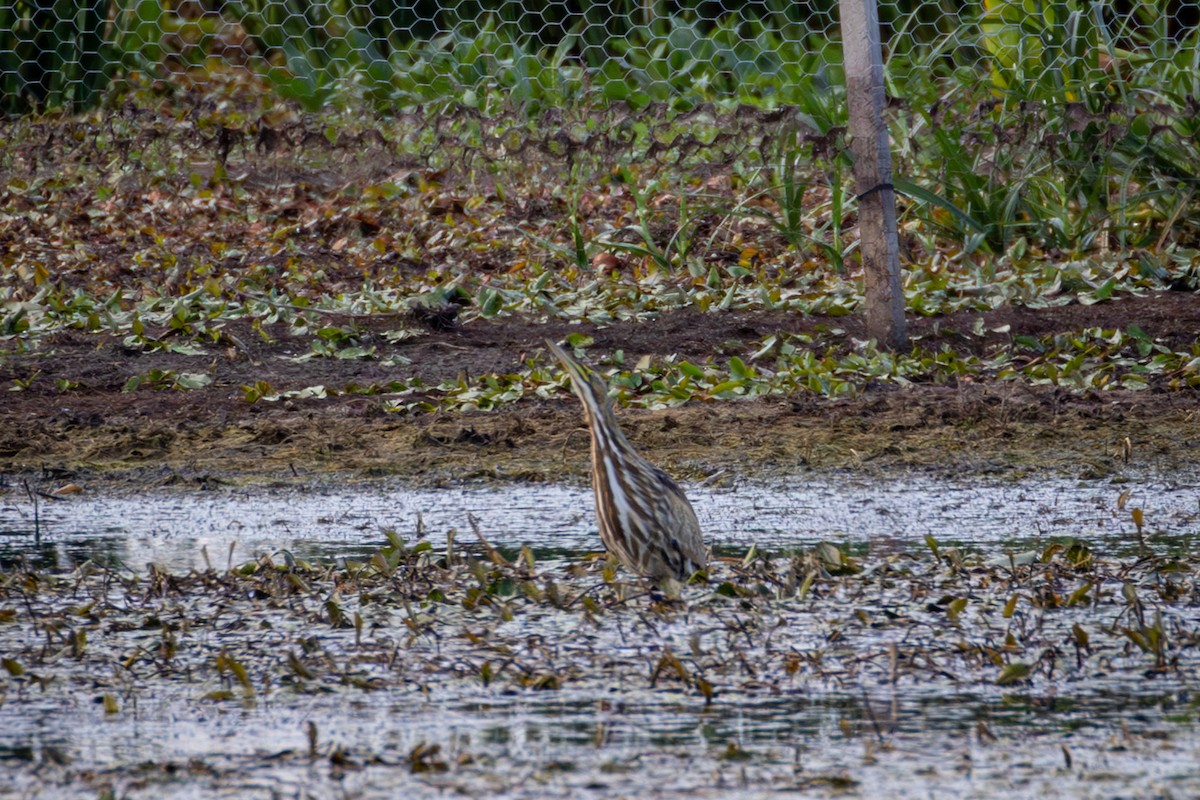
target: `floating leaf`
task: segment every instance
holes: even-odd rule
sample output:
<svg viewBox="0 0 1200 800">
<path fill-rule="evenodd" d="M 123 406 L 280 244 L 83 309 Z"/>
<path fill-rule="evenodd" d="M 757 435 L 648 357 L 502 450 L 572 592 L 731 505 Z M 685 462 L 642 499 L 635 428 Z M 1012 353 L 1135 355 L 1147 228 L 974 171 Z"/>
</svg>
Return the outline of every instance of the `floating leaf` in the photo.
<svg viewBox="0 0 1200 800">
<path fill-rule="evenodd" d="M 1021 662 L 1012 662 L 1004 667 L 995 683 L 1000 686 L 1009 686 L 1026 681 L 1033 670 L 1029 664 Z"/>
<path fill-rule="evenodd" d="M 1089 645 L 1089 637 L 1085 630 L 1076 622 L 1072 627 L 1072 635 L 1075 645 L 1082 649 L 1088 649 Z"/>
</svg>

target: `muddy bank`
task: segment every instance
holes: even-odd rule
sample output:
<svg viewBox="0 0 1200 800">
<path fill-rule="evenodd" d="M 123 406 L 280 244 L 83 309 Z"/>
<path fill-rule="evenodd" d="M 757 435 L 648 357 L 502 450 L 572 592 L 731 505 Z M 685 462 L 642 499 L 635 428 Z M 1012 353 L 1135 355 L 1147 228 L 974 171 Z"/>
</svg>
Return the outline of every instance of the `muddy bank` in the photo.
<svg viewBox="0 0 1200 800">
<path fill-rule="evenodd" d="M 408 416 L 383 413 L 377 399 L 345 398 L 250 405 L 209 391 L 140 394 L 100 393 L 7 407 L 0 441 L 0 469 L 10 477 L 47 472 L 53 476 L 140 483 L 310 481 L 337 475 L 340 481 L 389 476 L 418 486 L 460 481 L 537 481 L 581 478 L 587 473 L 588 442 L 574 398 L 521 403 L 499 411 Z M 686 480 L 701 480 L 723 470 L 732 475 L 767 478 L 815 470 L 849 470 L 880 474 L 910 470 L 949 474 L 968 472 L 1018 477 L 1039 472 L 1083 478 L 1118 477 L 1133 470 L 1167 474 L 1195 469 L 1200 443 L 1194 398 L 1178 394 L 1084 397 L 1012 385 L 992 387 L 884 389 L 853 400 L 832 402 L 802 396 L 736 403 L 693 404 L 669 411 L 623 410 L 619 416 L 630 437 L 649 457 Z"/>
<path fill-rule="evenodd" d="M 25 348 L 0 353 L 0 477 L 41 473 L 134 482 L 315 480 L 335 473 L 340 481 L 391 475 L 417 486 L 469 480 L 554 480 L 586 474 L 587 442 L 577 402 L 564 388 L 500 405 L 492 412 L 389 413 L 389 384 L 414 379 L 427 386 L 513 373 L 542 354 L 542 340 L 583 331 L 596 340 L 588 355 L 594 362 L 621 351 L 630 364 L 645 356 L 724 361 L 768 336 L 784 333 L 816 336 L 831 350 L 847 350 L 862 333 L 858 317 L 829 318 L 775 312 L 711 314 L 682 310 L 648 321 L 597 326 L 513 319 L 473 322 L 397 343 L 369 336 L 392 323 L 382 317 L 356 322 L 377 354 L 373 359 L 304 358 L 311 343 L 281 325 L 256 327 L 248 321 L 230 321 L 201 355 L 128 348 L 121 336 L 63 330 Z M 942 385 L 869 383 L 854 398 L 832 400 L 807 392 L 742 401 L 692 401 L 668 411 L 617 410 L 630 437 L 647 455 L 685 479 L 700 480 L 720 471 L 765 479 L 810 470 L 919 471 L 1023 475 L 1043 471 L 1075 477 L 1119 476 L 1129 470 L 1188 471 L 1200 460 L 1200 403 L 1194 390 L 1151 385 L 1147 389 L 1079 392 L 1017 380 L 1000 381 L 980 374 Z M 1138 330 L 1183 352 L 1200 340 L 1200 305 L 1193 294 L 1165 292 L 1115 302 L 1039 309 L 1016 307 L 911 320 L 911 335 L 925 348 L 985 360 L 1007 349 L 1015 336 L 1039 337 L 1088 330 Z M 329 386 L 329 396 L 249 402 L 246 387 L 269 385 L 279 393 Z M 174 385 L 180 376 L 199 374 L 210 382 L 184 390 Z"/>
</svg>

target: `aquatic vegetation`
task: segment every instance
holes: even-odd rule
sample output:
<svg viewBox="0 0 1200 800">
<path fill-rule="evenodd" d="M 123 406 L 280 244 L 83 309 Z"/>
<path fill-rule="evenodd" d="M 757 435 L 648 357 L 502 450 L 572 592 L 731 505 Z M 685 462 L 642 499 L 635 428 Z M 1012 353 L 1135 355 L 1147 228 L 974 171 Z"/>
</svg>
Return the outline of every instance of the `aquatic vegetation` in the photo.
<svg viewBox="0 0 1200 800">
<path fill-rule="evenodd" d="M 449 721 L 494 704 L 591 708 L 577 744 L 558 746 L 566 752 L 655 759 L 688 741 L 681 732 L 649 739 L 625 729 L 620 721 L 640 707 L 659 709 L 660 723 L 708 718 L 716 726 L 700 763 L 741 762 L 757 769 L 752 784 L 775 788 L 838 777 L 867 780 L 870 772 L 772 773 L 781 733 L 737 736 L 723 722 L 742 715 L 765 720 L 815 706 L 840 707 L 841 737 L 881 759 L 938 703 L 961 697 L 978 717 L 925 723 L 960 735 L 977 723 L 979 736 L 1021 750 L 1027 724 L 1076 731 L 1073 747 L 1087 747 L 1086 728 L 1104 731 L 1161 720 L 1167 740 L 1193 741 L 1198 710 L 1184 689 L 1195 681 L 1200 643 L 1195 558 L 1174 556 L 1112 557 L 1078 541 L 989 556 L 936 542 L 865 558 L 828 543 L 797 553 L 748 552 L 714 561 L 710 582 L 685 585 L 678 596 L 665 595 L 601 558 L 540 562 L 530 549 L 497 549 L 478 531 L 468 544 L 451 535 L 443 548 L 390 535 L 370 557 L 338 564 L 307 562 L 283 553 L 228 568 L 175 573 L 153 565 L 143 573 L 91 563 L 59 575 L 16 564 L 0 573 L 0 633 L 6 701 L 0 712 L 10 725 L 34 704 L 54 715 L 92 697 L 110 726 L 145 713 L 157 700 L 254 719 L 282 715 L 295 727 L 237 757 L 211 756 L 196 781 L 215 768 L 236 786 L 261 769 L 285 776 L 318 759 L 342 769 L 410 773 L 435 782 L 504 779 L 507 756 L 484 738 L 448 738 L 445 726 L 420 726 L 401 757 L 363 747 L 346 751 L 325 729 L 334 721 L 309 722 L 300 747 L 301 717 L 332 702 L 384 731 L 392 718 L 410 719 L 434 697 Z M 63 730 L 65 762 L 90 763 L 76 734 Z M 75 786 L 100 786 L 122 773 L 70 777 Z M 1143 710 L 1138 723 L 1123 713 L 1131 703 Z M 602 775 L 588 755 L 583 775 Z M 622 771 L 655 772 L 633 760 Z M 787 734 L 795 746 L 816 732 Z M 918 762 L 935 769 L 937 760 L 923 753 Z"/>
</svg>

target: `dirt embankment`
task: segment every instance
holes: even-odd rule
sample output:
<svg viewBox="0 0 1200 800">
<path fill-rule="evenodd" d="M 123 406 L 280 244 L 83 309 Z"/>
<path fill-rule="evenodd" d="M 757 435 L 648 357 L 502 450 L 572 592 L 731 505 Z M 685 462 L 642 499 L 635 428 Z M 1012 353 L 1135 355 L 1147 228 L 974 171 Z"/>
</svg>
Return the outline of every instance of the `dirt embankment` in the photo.
<svg viewBox="0 0 1200 800">
<path fill-rule="evenodd" d="M 405 416 L 386 413 L 378 396 L 341 395 L 322 399 L 248 403 L 240 387 L 264 380 L 278 390 L 386 382 L 418 375 L 429 385 L 461 375 L 514 371 L 545 337 L 561 337 L 573 328 L 512 321 L 474 323 L 394 345 L 379 341 L 380 355 L 403 354 L 412 364 L 387 368 L 376 361 L 284 360 L 301 349 L 279 330 L 273 342 L 248 331 L 232 331 L 237 343 L 201 357 L 125 350 L 115 337 L 60 333 L 34 353 L 0 353 L 0 385 L 5 388 L 0 405 L 0 472 L 13 475 L 35 473 L 142 483 L 281 480 L 391 476 L 415 483 L 467 480 L 552 480 L 587 472 L 587 442 L 576 401 L 568 393 L 554 401 L 524 401 L 493 412 Z M 1043 470 L 1095 478 L 1143 468 L 1167 474 L 1200 462 L 1200 400 L 1194 392 L 1112 392 L 1080 394 L 1010 382 L 870 388 L 857 398 L 832 401 L 806 394 L 746 402 L 694 403 L 664 412 L 625 410 L 618 413 L 630 437 L 649 457 L 686 479 L 699 480 L 717 473 L 770 477 L 819 470 L 927 471 L 1024 474 Z M 947 342 L 962 353 L 994 347 L 1001 338 L 1094 327 L 1123 328 L 1133 324 L 1176 347 L 1200 341 L 1200 299 L 1195 294 L 1165 293 L 1111 303 L 1040 310 L 1013 308 L 983 314 L 987 330 L 1009 326 L 1006 333 L 983 338 L 965 336 L 980 314 L 913 320 L 912 331 L 928 347 Z M 774 314 L 699 314 L 685 310 L 645 324 L 621 324 L 588 332 L 596 338 L 593 353 L 622 348 L 628 356 L 677 354 L 702 361 L 734 340 L 752 341 L 775 331 L 808 331 L 837 326 L 853 339 L 859 323 L 853 318 L 820 319 Z M 214 381 L 203 389 L 123 391 L 129 378 L 153 369 L 208 373 Z"/>
</svg>

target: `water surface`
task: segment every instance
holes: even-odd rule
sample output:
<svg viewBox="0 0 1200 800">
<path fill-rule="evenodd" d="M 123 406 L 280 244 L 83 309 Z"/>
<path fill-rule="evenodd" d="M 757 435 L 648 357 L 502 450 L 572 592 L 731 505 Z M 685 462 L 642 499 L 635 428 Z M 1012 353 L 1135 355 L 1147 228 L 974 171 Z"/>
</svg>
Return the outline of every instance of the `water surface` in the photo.
<svg viewBox="0 0 1200 800">
<path fill-rule="evenodd" d="M 87 631 L 87 645 L 10 601 L 16 620 L 0 625 L 0 654 L 16 656 L 26 672 L 4 676 L 0 721 L 0 797 L 91 798 L 110 788 L 117 796 L 168 798 L 470 796 L 593 798 L 644 795 L 744 798 L 795 796 L 931 798 L 1200 796 L 1200 699 L 1196 696 L 1199 606 L 1155 604 L 1153 576 L 1139 581 L 1148 619 L 1163 613 L 1175 667 L 1163 673 L 1119 632 L 1135 620 L 1115 602 L 1117 583 L 1103 606 L 1038 611 L 1026 597 L 1011 623 L 997 613 L 1005 590 L 936 568 L 921 579 L 940 586 L 909 610 L 904 582 L 855 584 L 880 594 L 760 604 L 753 614 L 732 600 L 712 619 L 692 615 L 659 620 L 637 604 L 592 618 L 539 611 L 507 621 L 477 613 L 443 626 L 437 636 L 411 636 L 399 608 L 362 606 L 370 620 L 360 645 L 355 631 L 330 626 L 321 609 L 281 608 L 251 597 L 118 595 L 116 611 L 96 621 L 72 610 L 65 625 Z M 566 566 L 599 549 L 590 490 L 549 484 L 414 490 L 381 484 L 198 491 L 171 489 L 108 496 L 92 490 L 39 504 L 36 537 L 32 503 L 12 486 L 0 495 L 0 562 L 62 572 L 88 560 L 141 572 L 154 562 L 176 572 L 239 564 L 267 553 L 328 562 L 375 553 L 388 530 L 444 548 L 452 530 L 458 547 L 477 548 L 472 519 L 492 544 L 507 550 L 531 546 L 542 568 L 568 582 Z M 1145 553 L 1191 558 L 1200 544 L 1200 492 L 1194 484 L 1166 479 L 1121 483 L 1045 479 L 1000 482 L 826 475 L 783 483 L 687 488 L 707 538 L 718 554 L 802 551 L 829 540 L 874 563 L 904 553 L 923 575 L 932 563 L 925 537 L 994 559 L 1078 537 L 1104 557 L 1135 565 Z M 745 668 L 714 675 L 720 690 L 710 705 L 692 688 L 649 678 L 663 651 L 716 653 L 744 647 Z M 1049 654 L 1063 666 L 1024 684 L 997 686 L 994 667 L 958 651 L 998 647 L 1013 633 L 1046 642 L 1021 658 Z M 477 677 L 482 662 L 504 663 L 541 658 L 572 675 L 559 689 L 539 691 Z M 202 634 L 179 630 L 180 649 L 168 668 L 158 654 L 166 611 L 205 621 Z M 251 666 L 257 691 L 243 701 L 228 670 L 215 680 L 214 660 L 227 651 Z M 293 686 L 285 651 L 329 672 Z M 947 618 L 940 592 L 972 598 L 962 622 Z M 1093 632 L 1093 651 L 1071 656 L 1074 624 Z M 888 678 L 887 658 L 893 647 L 912 650 L 897 680 Z M 790 676 L 781 671 L 786 655 L 824 654 Z M 336 679 L 341 673 L 380 680 L 374 692 Z M 905 629 L 888 626 L 892 610 L 917 620 Z M 1069 575 L 1060 580 L 1064 597 L 1080 583 Z M 106 714 L 101 695 L 114 697 L 119 711 Z M 1135 507 L 1144 513 L 1141 536 L 1131 518 Z M 467 645 L 463 628 L 486 642 Z M 86 609 L 87 591 L 68 602 Z M 412 754 L 433 747 L 427 764 Z"/>
<path fill-rule="evenodd" d="M 516 485 L 497 487 L 453 487 L 431 490 L 363 486 L 201 491 L 162 490 L 110 497 L 86 492 L 39 504 L 40 547 L 35 545 L 33 505 L 14 486 L 0 496 L 0 557 L 6 561 L 25 555 L 64 567 L 88 558 L 116 559 L 137 570 L 152 562 L 175 569 L 204 568 L 204 551 L 216 567 L 286 550 L 305 559 L 368 554 L 383 541 L 383 531 L 392 529 L 409 541 L 426 539 L 441 548 L 452 529 L 459 543 L 475 541 L 471 517 L 492 544 L 509 549 L 527 545 L 540 553 L 581 553 L 600 549 L 590 489 L 555 485 Z M 687 487 L 706 537 L 718 552 L 743 552 L 752 544 L 765 551 L 805 548 L 822 541 L 881 547 L 904 547 L 932 536 L 940 542 L 997 550 L 1032 547 L 1063 537 L 1125 546 L 1138 542 L 1131 509 L 1143 509 L 1146 538 L 1161 548 L 1189 548 L 1200 530 L 1200 486 L 1164 480 L 1141 483 L 1082 482 L 1059 478 L 998 482 L 922 478 L 868 479 L 846 476 L 797 479 L 787 484 L 742 483 L 732 488 Z"/>
</svg>

